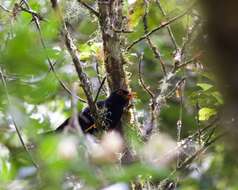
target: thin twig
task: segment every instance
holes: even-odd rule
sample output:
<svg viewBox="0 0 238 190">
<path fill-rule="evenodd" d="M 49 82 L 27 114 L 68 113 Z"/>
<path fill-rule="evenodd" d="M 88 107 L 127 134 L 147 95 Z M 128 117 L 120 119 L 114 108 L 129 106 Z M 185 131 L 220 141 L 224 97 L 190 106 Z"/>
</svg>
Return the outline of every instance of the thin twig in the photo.
<svg viewBox="0 0 238 190">
<path fill-rule="evenodd" d="M 201 134 L 201 129 L 199 117 L 199 111 L 200 107 L 199 103 L 199 99 L 197 99 L 196 106 L 195 111 L 196 109 L 196 122 L 198 129 L 198 141 L 200 146 L 201 144 L 201 136 L 202 132 Z"/>
<path fill-rule="evenodd" d="M 141 65 L 143 58 L 143 54 L 141 54 L 139 58 L 139 80 L 141 85 L 145 92 L 147 92 L 147 93 L 150 97 L 151 102 L 150 107 L 150 124 L 144 127 L 143 132 L 144 132 L 143 134 L 145 139 L 146 141 L 146 139 L 151 133 L 155 125 L 156 118 L 155 115 L 156 107 L 155 96 L 154 94 L 145 83 L 142 77 Z"/>
<path fill-rule="evenodd" d="M 178 166 L 170 173 L 168 177 L 160 182 L 160 184 L 164 183 L 164 182 L 177 173 L 177 172 L 182 170 L 186 168 L 191 162 L 195 160 L 198 156 L 199 155 L 204 152 L 207 148 L 213 144 L 218 140 L 223 137 L 227 133 L 223 133 L 215 137 L 210 141 L 205 144 L 200 148 L 192 155 L 188 157 Z"/>
<path fill-rule="evenodd" d="M 86 3 L 81 0 L 78 0 L 78 2 L 88 9 L 91 13 L 97 17 L 99 17 L 100 16 L 98 12 L 93 8 Z"/>
<path fill-rule="evenodd" d="M 190 164 L 193 160 L 197 158 L 197 156 L 201 154 L 203 152 L 210 146 L 225 135 L 227 133 L 223 133 L 215 137 L 211 140 L 205 144 L 199 149 L 191 156 L 184 160 L 184 161 L 180 166 L 176 168 L 176 171 L 179 170 L 183 169 L 189 165 L 187 164 Z"/>
<path fill-rule="evenodd" d="M 102 81 L 96 95 L 94 101 L 94 105 L 96 103 L 99 95 L 101 91 L 101 89 L 102 89 L 106 79 L 106 76 L 105 76 Z"/>
<path fill-rule="evenodd" d="M 224 132 L 222 133 L 219 135 L 218 135 L 208 142 L 206 143 L 206 147 L 210 146 L 212 144 L 221 138 L 225 136 L 228 132 Z"/>
<path fill-rule="evenodd" d="M 147 87 L 142 77 L 142 73 L 141 69 L 142 71 L 141 67 L 142 63 L 141 65 L 143 59 L 143 55 L 142 53 L 139 57 L 139 62 L 138 66 L 139 74 L 139 79 L 140 83 L 145 91 L 149 94 L 149 96 L 153 99 L 155 95 L 154 94 L 149 88 L 148 85 Z"/>
<path fill-rule="evenodd" d="M 15 121 L 14 116 L 15 115 L 10 114 L 11 118 L 13 123 L 19 139 L 24 149 L 28 155 L 32 163 L 36 168 L 37 169 L 39 168 L 37 164 L 36 163 L 33 158 L 24 141 L 21 135 L 21 133 Z M 4 77 L 2 73 L 3 73 L 1 68 L 0 67 L 0 71 L 1 79 L 3 84 L 7 99 L 8 105 L 9 107 L 11 104 L 11 103 L 8 91 L 7 84 Z"/>
<path fill-rule="evenodd" d="M 179 47 L 174 36 L 171 28 L 170 25 L 167 25 L 167 29 L 170 36 L 171 40 L 173 43 L 176 50 L 177 52 L 179 49 Z M 166 13 L 161 4 L 160 0 L 156 0 L 157 5 L 158 5 L 161 12 L 164 17 L 166 17 Z"/>
<path fill-rule="evenodd" d="M 65 22 L 62 15 L 58 5 L 57 1 L 53 0 L 51 0 L 52 7 L 63 23 L 63 29 L 62 27 L 64 37 L 64 41 L 68 51 L 74 64 L 78 77 L 81 83 L 81 86 L 87 99 L 87 102 L 91 113 L 94 118 L 96 127 L 100 127 L 101 125 L 100 119 L 98 116 L 97 112 L 98 110 L 96 104 L 94 104 L 90 82 L 87 76 L 84 72 L 82 67 L 81 64 L 79 53 L 68 30 Z"/>
<path fill-rule="evenodd" d="M 160 91 L 159 93 L 154 95 L 154 97 L 150 100 L 152 100 L 151 105 L 151 121 L 156 122 L 156 117 L 159 117 L 160 112 L 163 105 L 165 105 L 166 98 L 166 94 L 169 89 L 169 85 L 168 83 L 174 76 L 174 74 L 172 73 L 169 74 L 164 76 L 164 78 L 160 81 L 162 82 Z M 152 132 L 154 125 L 150 125 L 146 131 L 148 131 L 147 136 L 147 137 L 153 133 L 150 132 Z M 158 130 L 160 129 L 158 128 L 157 128 Z"/>
<path fill-rule="evenodd" d="M 85 74 L 81 65 L 79 54 L 75 45 L 73 42 L 73 40 L 70 35 L 70 33 L 69 33 L 65 23 L 63 23 L 63 33 L 64 31 L 65 44 L 70 54 L 80 81 L 81 83 L 82 88 L 86 96 L 90 111 L 92 114 L 95 120 L 95 124 L 97 128 L 98 126 L 99 128 L 100 124 L 97 112 L 97 107 L 95 103 L 94 102 L 92 95 L 92 91 L 91 87 L 90 82 L 86 74 Z"/>
<path fill-rule="evenodd" d="M 26 5 L 27 9 L 21 7 L 22 11 L 26 11 L 27 13 L 31 14 L 34 22 L 37 28 L 38 32 L 40 36 L 40 40 L 43 48 L 44 48 L 46 55 L 47 60 L 49 64 L 50 68 L 52 71 L 55 77 L 58 81 L 62 87 L 68 94 L 72 96 L 72 92 L 71 91 L 66 85 L 59 77 L 54 67 L 54 65 L 49 57 L 47 52 L 46 50 L 47 48 L 45 43 L 43 37 L 41 30 L 39 19 L 37 15 L 39 15 L 38 14 L 31 10 L 31 9 L 27 1 L 23 0 L 22 2 Z M 77 96 L 75 97 L 80 100 L 80 101 L 85 103 L 87 102 L 83 99 Z M 29 9 L 28 10 L 28 11 L 25 10 Z"/>
<path fill-rule="evenodd" d="M 102 83 L 100 71 L 99 64 L 96 58 L 96 67 L 97 77 L 100 84 Z M 103 86 L 102 89 L 105 95 L 107 95 L 107 91 Z"/>
<path fill-rule="evenodd" d="M 198 60 L 200 56 L 201 55 L 197 56 L 196 56 L 188 60 L 183 63 L 179 64 L 175 64 L 173 68 L 172 73 L 174 73 L 180 69 L 187 66 L 188 65 Z"/>
<path fill-rule="evenodd" d="M 211 132 L 208 134 L 208 137 L 206 139 L 204 144 L 207 144 L 210 141 L 213 135 L 213 136 L 217 128 L 216 127 L 212 128 Z M 201 129 L 199 131 L 201 131 Z M 201 144 L 201 142 L 199 142 Z M 199 139 L 201 141 L 200 139 Z M 201 132 L 200 132 L 201 133 Z M 201 134 L 200 134 L 201 135 Z M 201 137 L 200 138 L 201 138 Z"/>
<path fill-rule="evenodd" d="M 179 142 L 181 138 L 181 134 L 183 123 L 183 119 L 182 121 L 183 115 L 183 88 L 184 90 L 183 86 L 184 82 L 182 81 L 179 85 L 175 85 L 177 86 L 177 91 L 180 91 L 178 92 L 180 100 L 179 101 L 180 107 L 179 114 L 179 118 L 177 122 L 177 142 Z M 180 164 L 180 153 L 178 153 L 177 166 L 181 165 Z"/>
<path fill-rule="evenodd" d="M 185 77 L 183 78 L 179 81 L 178 81 L 173 89 L 169 92 L 167 93 L 169 94 L 165 95 L 165 99 L 167 99 L 171 97 L 176 91 L 178 87 L 179 87 L 185 82 L 186 78 Z"/>
<path fill-rule="evenodd" d="M 188 45 L 192 38 L 193 34 L 196 30 L 200 23 L 199 19 L 198 21 L 196 21 L 194 25 L 190 28 L 188 27 L 186 38 L 183 43 L 181 49 L 181 55 L 184 55 L 187 45 Z"/>
<path fill-rule="evenodd" d="M 0 8 L 5 11 L 9 13 L 13 12 L 2 5 L 0 3 Z"/>
<path fill-rule="evenodd" d="M 30 14 L 34 17 L 37 17 L 40 21 L 44 20 L 43 16 L 42 16 L 38 13 L 30 9 L 29 5 L 28 4 L 27 8 L 25 8 L 21 6 L 20 7 L 21 10 Z"/>
<path fill-rule="evenodd" d="M 188 137 L 189 138 L 194 138 L 198 136 L 198 135 L 202 136 L 202 134 L 203 134 L 208 130 L 210 129 L 213 130 L 213 128 L 217 128 L 216 124 L 221 120 L 217 117 L 217 118 L 214 119 L 211 123 L 204 127 L 199 130 L 198 130 L 193 134 Z"/>
<path fill-rule="evenodd" d="M 166 71 L 164 62 L 162 58 L 159 50 L 152 42 L 149 36 L 146 37 L 146 38 L 149 45 L 156 58 L 159 60 L 164 76 L 165 75 L 167 74 Z M 147 0 L 144 0 L 145 11 L 143 12 L 145 12 L 143 18 L 144 30 L 145 34 L 148 33 L 148 29 L 147 16 L 149 11 L 148 7 L 148 3 Z"/>
<path fill-rule="evenodd" d="M 160 25 L 157 27 L 156 27 L 146 34 L 136 40 L 125 49 L 128 51 L 136 44 L 145 39 L 146 39 L 146 37 L 151 35 L 157 31 L 165 27 L 181 18 L 190 12 L 192 7 L 194 6 L 194 4 L 193 2 L 192 6 L 191 6 L 182 13 L 179 15 L 171 19 L 166 22 L 164 22 Z"/>
</svg>

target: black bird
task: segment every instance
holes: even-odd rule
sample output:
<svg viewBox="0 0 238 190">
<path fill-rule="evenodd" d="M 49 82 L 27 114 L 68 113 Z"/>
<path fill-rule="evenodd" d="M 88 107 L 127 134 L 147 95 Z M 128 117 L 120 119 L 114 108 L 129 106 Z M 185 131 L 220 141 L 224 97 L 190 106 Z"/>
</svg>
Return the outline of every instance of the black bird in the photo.
<svg viewBox="0 0 238 190">
<path fill-rule="evenodd" d="M 105 100 L 97 102 L 97 106 L 99 110 L 99 117 L 101 117 L 102 121 L 102 128 L 105 130 L 115 129 L 120 120 L 123 113 L 124 108 L 128 105 L 133 96 L 129 91 L 122 89 L 118 89 L 111 93 L 109 97 Z M 84 133 L 88 133 L 93 134 L 96 132 L 102 130 L 95 127 L 94 119 L 91 113 L 90 112 L 89 107 L 86 107 L 83 111 L 78 114 L 78 121 L 81 128 Z M 55 131 L 58 132 L 63 131 L 70 123 L 71 118 L 67 118 Z"/>
</svg>

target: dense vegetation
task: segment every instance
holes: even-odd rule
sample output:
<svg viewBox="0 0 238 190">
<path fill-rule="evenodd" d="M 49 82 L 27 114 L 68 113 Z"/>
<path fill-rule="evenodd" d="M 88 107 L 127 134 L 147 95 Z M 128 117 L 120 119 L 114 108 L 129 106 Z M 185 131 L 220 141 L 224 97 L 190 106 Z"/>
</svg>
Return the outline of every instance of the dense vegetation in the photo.
<svg viewBox="0 0 238 190">
<path fill-rule="evenodd" d="M 0 156 L 0 189 L 102 189 L 114 184 L 113 189 L 194 189 L 237 189 L 237 170 L 234 166 L 232 157 L 222 140 L 224 133 L 221 127 L 227 123 L 221 120 L 220 108 L 225 102 L 216 85 L 218 80 L 208 65 L 207 49 L 209 37 L 204 27 L 206 21 L 198 3 L 187 0 L 129 0 L 125 1 L 89 0 L 56 1 L 32 0 L 0 0 Z M 59 135 L 43 135 L 43 133 L 55 129 L 68 117 L 76 114 L 89 105 L 91 111 L 96 118 L 100 116 L 93 101 L 105 99 L 116 88 L 129 89 L 137 94 L 126 110 L 122 119 L 120 133 L 104 132 L 95 136 L 84 135 L 80 130 L 70 128 Z M 95 124 L 100 127 L 100 117 Z"/>
</svg>

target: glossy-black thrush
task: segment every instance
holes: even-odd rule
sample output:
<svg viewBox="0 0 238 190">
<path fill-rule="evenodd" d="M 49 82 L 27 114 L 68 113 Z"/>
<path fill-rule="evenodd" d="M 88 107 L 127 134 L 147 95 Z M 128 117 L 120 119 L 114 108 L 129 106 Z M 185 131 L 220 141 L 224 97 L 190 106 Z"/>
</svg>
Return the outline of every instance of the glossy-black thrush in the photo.
<svg viewBox="0 0 238 190">
<path fill-rule="evenodd" d="M 106 130 L 115 129 L 120 121 L 123 111 L 126 106 L 128 106 L 130 99 L 132 99 L 133 95 L 129 91 L 122 89 L 118 89 L 111 93 L 109 97 L 105 100 L 96 102 L 99 112 L 99 117 L 101 118 L 102 122 L 102 126 L 98 130 L 95 126 L 94 119 L 90 111 L 89 107 L 86 107 L 83 111 L 78 114 L 78 121 L 81 128 L 84 133 L 88 133 L 93 134 L 101 130 Z M 64 130 L 70 123 L 70 119 L 72 118 L 68 118 L 56 129 L 56 133 Z"/>
</svg>

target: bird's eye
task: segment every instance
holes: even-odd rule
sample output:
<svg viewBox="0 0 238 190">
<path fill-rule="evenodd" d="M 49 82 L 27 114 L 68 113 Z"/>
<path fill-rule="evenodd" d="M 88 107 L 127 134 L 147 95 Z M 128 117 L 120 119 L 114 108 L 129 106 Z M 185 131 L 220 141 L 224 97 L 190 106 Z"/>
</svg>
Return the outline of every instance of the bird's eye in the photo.
<svg viewBox="0 0 238 190">
<path fill-rule="evenodd" d="M 121 96 L 123 95 L 123 92 L 120 90 L 116 93 Z"/>
</svg>

